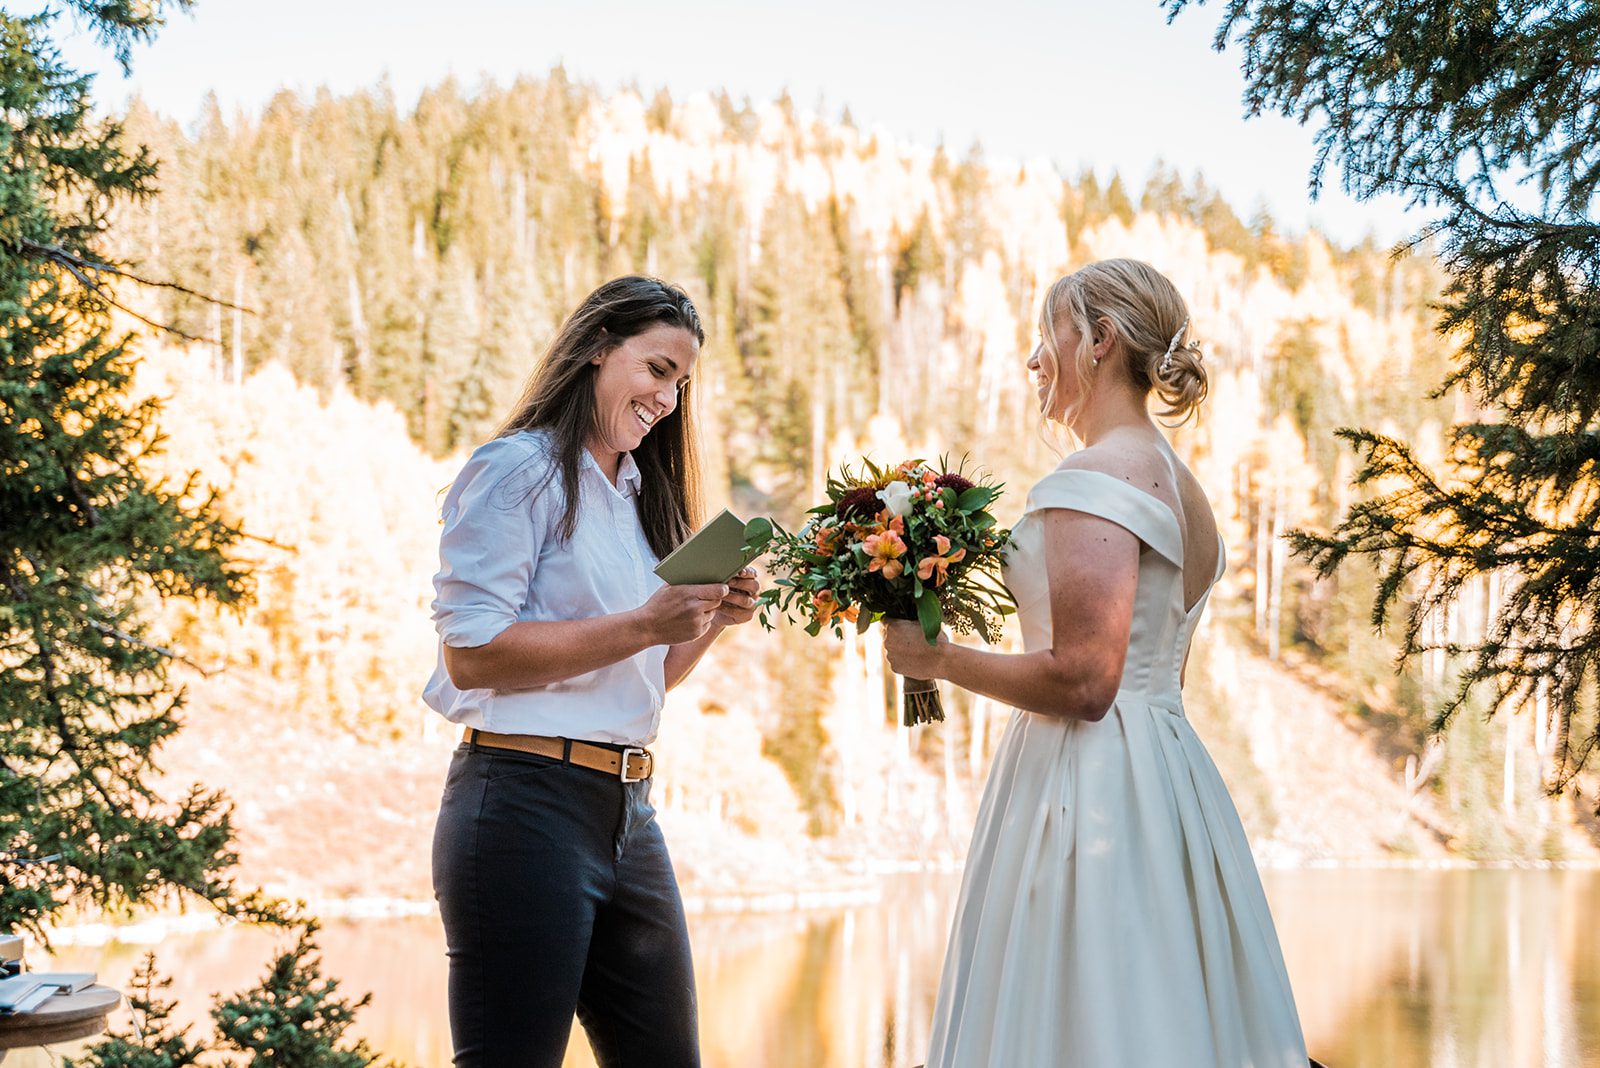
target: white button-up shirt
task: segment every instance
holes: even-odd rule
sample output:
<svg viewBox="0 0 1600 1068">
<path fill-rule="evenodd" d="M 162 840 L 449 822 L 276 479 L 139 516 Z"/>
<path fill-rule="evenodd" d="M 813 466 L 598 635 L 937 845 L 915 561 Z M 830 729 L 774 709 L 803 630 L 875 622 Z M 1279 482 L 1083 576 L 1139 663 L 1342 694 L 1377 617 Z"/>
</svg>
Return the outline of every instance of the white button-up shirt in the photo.
<svg viewBox="0 0 1600 1068">
<path fill-rule="evenodd" d="M 548 431 L 534 429 L 495 439 L 476 449 L 448 491 L 442 508 L 441 567 L 434 580 L 433 616 L 441 641 L 436 667 L 423 693 L 424 702 L 450 720 L 497 733 L 542 735 L 634 745 L 648 745 L 656 734 L 663 702 L 665 645 L 654 646 L 625 660 L 555 683 L 523 690 L 457 689 L 445 669 L 442 648 L 484 646 L 514 622 L 576 620 L 633 610 L 664 583 L 651 570 L 658 561 L 646 538 L 637 511 L 640 474 L 631 456 L 624 453 L 615 487 L 586 450 L 583 455 L 577 525 L 569 542 L 557 536 L 566 498 Z"/>
</svg>

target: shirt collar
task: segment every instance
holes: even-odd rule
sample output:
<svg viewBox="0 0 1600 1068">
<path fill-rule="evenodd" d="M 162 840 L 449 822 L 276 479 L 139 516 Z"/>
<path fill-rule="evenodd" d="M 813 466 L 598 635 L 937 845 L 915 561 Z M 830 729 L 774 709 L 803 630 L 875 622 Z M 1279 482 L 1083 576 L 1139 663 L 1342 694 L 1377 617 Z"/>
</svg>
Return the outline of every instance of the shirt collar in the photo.
<svg viewBox="0 0 1600 1068">
<path fill-rule="evenodd" d="M 586 447 L 583 451 L 585 465 L 590 469 L 614 491 L 626 495 L 638 496 L 642 480 L 642 475 L 631 453 L 621 453 L 616 484 L 612 485 L 592 453 Z"/>
<path fill-rule="evenodd" d="M 639 491 L 642 479 L 641 473 L 630 452 L 621 455 L 618 476 L 618 486 L 628 486 L 636 495 Z"/>
</svg>

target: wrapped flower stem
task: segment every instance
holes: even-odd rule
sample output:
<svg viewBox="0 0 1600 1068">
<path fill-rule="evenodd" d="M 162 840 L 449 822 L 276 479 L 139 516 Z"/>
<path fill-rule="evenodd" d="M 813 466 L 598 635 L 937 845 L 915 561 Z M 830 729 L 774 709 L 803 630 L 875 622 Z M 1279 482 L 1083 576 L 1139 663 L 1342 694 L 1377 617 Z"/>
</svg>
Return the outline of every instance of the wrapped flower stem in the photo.
<svg viewBox="0 0 1600 1068">
<path fill-rule="evenodd" d="M 934 681 L 901 676 L 902 702 L 902 723 L 908 727 L 934 722 L 942 722 L 945 718 L 939 691 Z"/>
</svg>

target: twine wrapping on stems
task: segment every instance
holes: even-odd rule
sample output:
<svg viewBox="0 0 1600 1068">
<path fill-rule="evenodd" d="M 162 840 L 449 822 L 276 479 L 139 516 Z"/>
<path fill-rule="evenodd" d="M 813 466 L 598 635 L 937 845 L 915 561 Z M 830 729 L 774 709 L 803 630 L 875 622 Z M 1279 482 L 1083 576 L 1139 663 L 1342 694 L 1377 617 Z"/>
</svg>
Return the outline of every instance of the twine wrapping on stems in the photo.
<svg viewBox="0 0 1600 1068">
<path fill-rule="evenodd" d="M 902 723 L 908 727 L 934 722 L 942 722 L 945 718 L 939 691 L 934 681 L 901 676 L 902 690 Z"/>
</svg>

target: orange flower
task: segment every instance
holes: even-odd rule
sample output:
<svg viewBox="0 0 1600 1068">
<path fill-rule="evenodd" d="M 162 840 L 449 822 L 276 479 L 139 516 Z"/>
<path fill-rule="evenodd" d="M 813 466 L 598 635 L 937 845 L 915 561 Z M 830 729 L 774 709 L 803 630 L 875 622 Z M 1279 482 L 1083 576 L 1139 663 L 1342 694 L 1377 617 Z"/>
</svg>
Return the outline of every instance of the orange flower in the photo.
<svg viewBox="0 0 1600 1068">
<path fill-rule="evenodd" d="M 901 559 L 908 549 L 895 529 L 887 529 L 879 533 L 870 535 L 863 541 L 863 546 L 870 559 L 869 572 L 881 572 L 884 578 L 891 581 L 899 577 L 906 567 Z"/>
<path fill-rule="evenodd" d="M 824 589 L 813 594 L 812 600 L 815 608 L 817 621 L 820 626 L 827 627 L 838 610 L 838 606 L 834 593 L 829 589 Z"/>
<path fill-rule="evenodd" d="M 877 514 L 876 521 L 872 523 L 862 524 L 852 524 L 851 533 L 860 535 L 863 539 L 868 536 L 881 534 L 889 530 L 898 535 L 904 535 L 904 520 L 885 510 Z"/>
<path fill-rule="evenodd" d="M 823 527 L 816 530 L 814 534 L 814 541 L 817 551 L 822 554 L 830 555 L 834 552 L 840 530 L 836 527 Z"/>
<path fill-rule="evenodd" d="M 924 557 L 918 564 L 917 573 L 919 579 L 925 582 L 937 574 L 933 585 L 940 586 L 947 578 L 947 570 L 950 565 L 964 559 L 965 549 L 957 549 L 953 554 L 950 550 L 950 539 L 944 535 L 935 535 L 935 542 L 938 555 Z"/>
<path fill-rule="evenodd" d="M 820 627 L 828 627 L 836 614 L 842 620 L 853 623 L 857 621 L 860 606 L 853 604 L 843 610 L 839 609 L 836 597 L 832 590 L 825 589 L 813 594 L 812 600 L 817 612 L 817 620 Z"/>
</svg>

